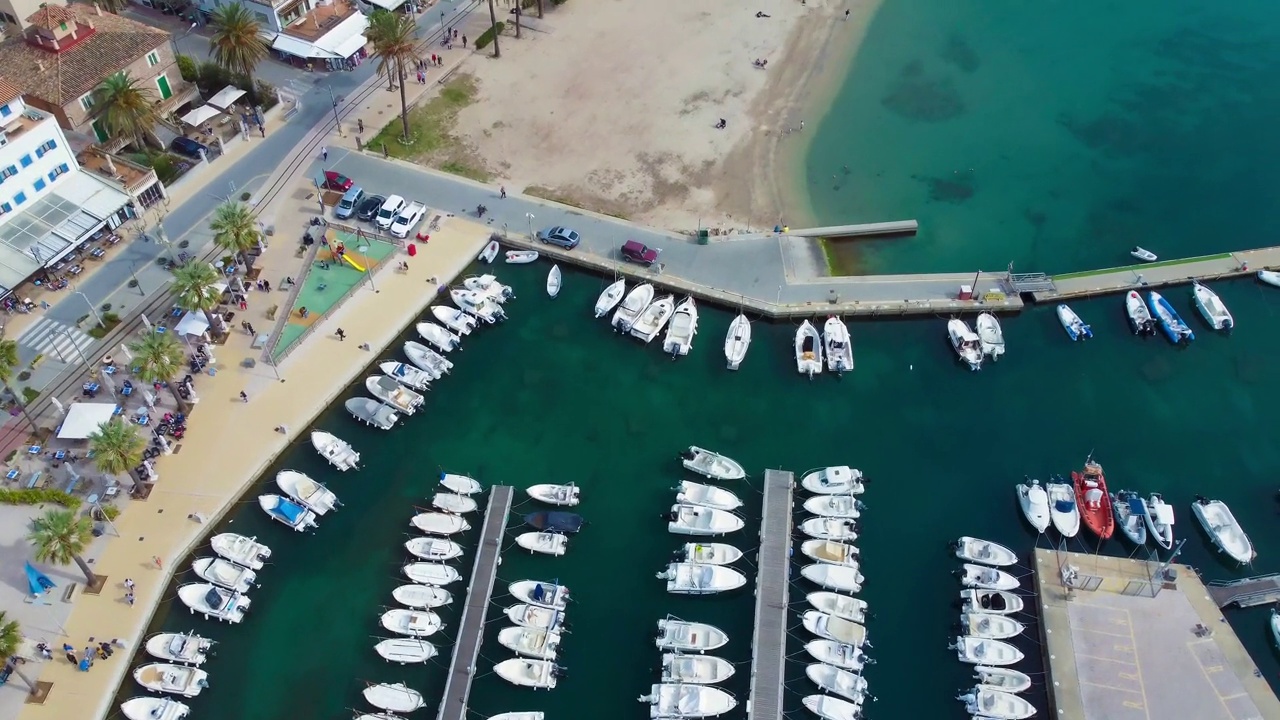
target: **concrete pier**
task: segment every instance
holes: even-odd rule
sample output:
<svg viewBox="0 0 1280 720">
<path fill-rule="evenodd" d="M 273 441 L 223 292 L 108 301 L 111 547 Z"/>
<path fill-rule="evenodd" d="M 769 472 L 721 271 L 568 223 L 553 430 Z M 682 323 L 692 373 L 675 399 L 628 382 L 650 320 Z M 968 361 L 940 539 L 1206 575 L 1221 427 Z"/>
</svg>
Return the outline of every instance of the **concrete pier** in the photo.
<svg viewBox="0 0 1280 720">
<path fill-rule="evenodd" d="M 1280 265 L 1280 246 L 1179 259 L 1058 275 L 1052 276 L 1053 290 L 1031 293 L 1036 302 L 1056 302 L 1060 300 L 1147 289 L 1175 285 L 1188 284 L 1192 278 L 1205 281 L 1234 278 L 1253 274 L 1262 269 L 1273 268 Z"/>
<path fill-rule="evenodd" d="M 789 564 L 791 552 L 793 472 L 766 470 L 765 477 L 757 578 L 750 693 L 747 709 L 748 720 L 782 720 L 787 633 L 787 614 L 789 599 Z"/>
<path fill-rule="evenodd" d="M 868 237 L 914 235 L 918 230 L 918 222 L 913 220 L 874 223 L 842 225 L 802 229 L 788 229 L 787 234 L 798 237 L 838 239 Z"/>
</svg>

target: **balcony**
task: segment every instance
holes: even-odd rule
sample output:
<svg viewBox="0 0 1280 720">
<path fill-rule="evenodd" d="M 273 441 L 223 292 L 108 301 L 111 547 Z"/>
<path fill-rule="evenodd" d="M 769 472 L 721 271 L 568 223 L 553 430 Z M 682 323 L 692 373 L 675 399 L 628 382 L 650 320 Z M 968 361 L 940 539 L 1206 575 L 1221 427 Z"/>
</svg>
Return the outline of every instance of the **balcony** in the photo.
<svg viewBox="0 0 1280 720">
<path fill-rule="evenodd" d="M 77 159 L 82 168 L 96 176 L 109 182 L 132 196 L 137 196 L 157 181 L 157 176 L 153 170 L 118 157 L 110 157 L 97 149 L 88 149 L 80 154 Z"/>
<path fill-rule="evenodd" d="M 193 83 L 189 83 L 184 80 L 182 86 L 176 89 L 173 95 L 167 99 L 160 101 L 158 109 L 162 115 L 169 115 L 176 109 L 185 103 L 199 99 L 199 88 Z"/>
</svg>

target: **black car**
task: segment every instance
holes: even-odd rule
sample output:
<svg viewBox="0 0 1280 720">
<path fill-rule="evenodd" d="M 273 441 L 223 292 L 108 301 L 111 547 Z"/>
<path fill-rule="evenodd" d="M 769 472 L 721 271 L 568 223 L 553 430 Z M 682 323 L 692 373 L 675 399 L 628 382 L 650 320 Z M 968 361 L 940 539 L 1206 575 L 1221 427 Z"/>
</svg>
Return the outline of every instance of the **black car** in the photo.
<svg viewBox="0 0 1280 720">
<path fill-rule="evenodd" d="M 202 152 L 207 155 L 208 151 L 208 147 L 200 142 L 188 138 L 179 136 L 171 142 L 170 149 L 175 152 L 197 160 L 202 159 Z"/>
<path fill-rule="evenodd" d="M 385 196 L 377 195 L 372 195 L 365 198 L 357 208 L 356 216 L 359 220 L 366 221 L 372 220 L 386 200 Z"/>
</svg>

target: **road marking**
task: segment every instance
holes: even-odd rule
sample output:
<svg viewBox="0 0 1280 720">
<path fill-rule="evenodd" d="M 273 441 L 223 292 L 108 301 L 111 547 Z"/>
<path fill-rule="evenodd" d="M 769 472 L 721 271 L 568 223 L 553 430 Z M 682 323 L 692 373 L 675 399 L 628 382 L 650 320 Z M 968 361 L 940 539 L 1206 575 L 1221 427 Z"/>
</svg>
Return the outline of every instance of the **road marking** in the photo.
<svg viewBox="0 0 1280 720">
<path fill-rule="evenodd" d="M 1122 705 L 1127 708 L 1134 709 L 1140 709 L 1145 710 L 1146 708 L 1145 703 L 1136 701 L 1126 700 L 1122 701 Z"/>
<path fill-rule="evenodd" d="M 1097 683 L 1081 680 L 1080 684 L 1098 688 L 1139 695 L 1145 699 L 1145 694 L 1142 690 L 1137 690 L 1099 683 Z"/>
<path fill-rule="evenodd" d="M 67 363 L 74 363 L 81 360 L 80 355 L 86 354 L 96 341 L 90 336 L 76 328 L 48 318 L 40 318 L 18 337 L 17 342 L 42 355 L 49 356 Z"/>
<path fill-rule="evenodd" d="M 1123 679 L 1135 681 L 1139 679 L 1137 675 L 1129 673 L 1117 672 L 1117 676 Z"/>
<path fill-rule="evenodd" d="M 1090 628 L 1080 628 L 1081 631 L 1090 633 L 1103 635 L 1113 637 L 1128 639 L 1132 640 L 1132 632 L 1124 633 L 1118 633 Z"/>
<path fill-rule="evenodd" d="M 1079 658 L 1085 658 L 1132 666 L 1134 664 L 1131 660 L 1111 658 L 1091 655 L 1076 652 L 1075 656 Z"/>
<path fill-rule="evenodd" d="M 1133 634 L 1131 615 L 1128 610 L 1123 610 L 1129 629 L 1129 636 L 1131 647 L 1134 652 L 1133 663 L 1137 676 L 1136 681 L 1141 691 L 1142 697 L 1146 698 L 1145 688 L 1145 684 L 1142 678 L 1141 662 L 1136 652 L 1136 638 Z M 1144 706 L 1141 708 L 1148 720 L 1150 720 L 1150 716 L 1149 709 Z"/>
</svg>

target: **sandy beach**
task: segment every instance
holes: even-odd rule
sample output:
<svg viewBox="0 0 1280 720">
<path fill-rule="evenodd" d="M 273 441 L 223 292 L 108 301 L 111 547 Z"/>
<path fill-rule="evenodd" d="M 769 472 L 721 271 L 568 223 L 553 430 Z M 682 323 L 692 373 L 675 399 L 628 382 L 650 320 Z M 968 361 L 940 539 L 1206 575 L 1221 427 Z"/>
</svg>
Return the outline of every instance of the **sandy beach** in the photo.
<svg viewBox="0 0 1280 720">
<path fill-rule="evenodd" d="M 804 212 L 782 189 L 795 174 L 785 156 L 802 154 L 805 121 L 816 122 L 842 78 L 879 2 L 875 0 L 767 0 L 730 11 L 712 0 L 654 0 L 642 6 L 616 1 L 583 5 L 566 4 L 547 13 L 543 20 L 531 16 L 520 40 L 504 34 L 501 60 L 477 59 L 467 67 L 479 83 L 479 101 L 460 112 L 456 134 L 472 148 L 500 181 L 533 194 L 686 233 L 700 226 L 726 230 L 768 227 Z M 752 63 L 758 58 L 769 62 L 763 70 Z M 722 117 L 728 127 L 715 128 Z"/>
</svg>

